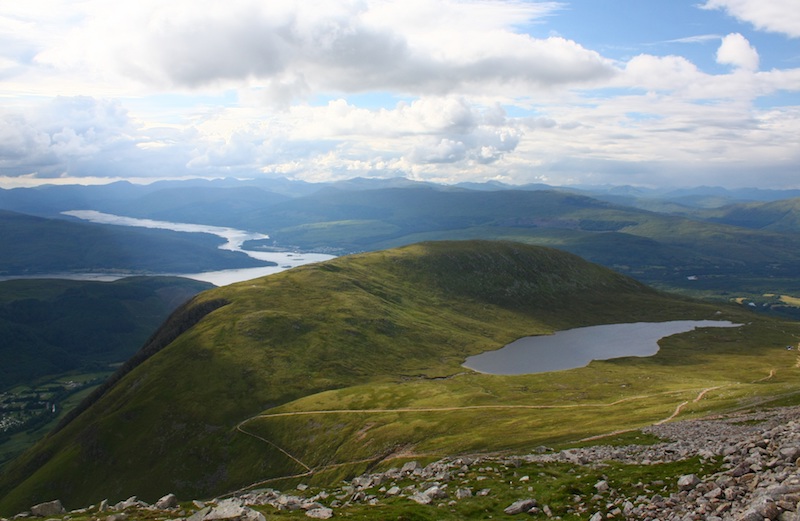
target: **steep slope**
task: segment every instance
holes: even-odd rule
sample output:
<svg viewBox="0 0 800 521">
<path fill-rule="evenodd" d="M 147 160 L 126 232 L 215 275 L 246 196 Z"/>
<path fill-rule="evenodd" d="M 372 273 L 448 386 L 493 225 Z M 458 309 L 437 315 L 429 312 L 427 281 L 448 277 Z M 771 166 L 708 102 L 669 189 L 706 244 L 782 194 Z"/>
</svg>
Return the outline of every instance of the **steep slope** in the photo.
<svg viewBox="0 0 800 521">
<path fill-rule="evenodd" d="M 436 386 L 439 378 L 465 372 L 460 365 L 467 356 L 497 348 L 521 336 L 592 324 L 652 320 L 709 318 L 717 316 L 717 308 L 665 296 L 619 274 L 557 250 L 502 242 L 467 241 L 420 244 L 392 250 L 345 257 L 202 293 L 164 325 L 163 331 L 183 331 L 173 342 L 167 333 L 156 335 L 168 339 L 150 348 L 138 366 L 130 367 L 78 417 L 12 464 L 0 479 L 0 512 L 16 512 L 34 502 L 62 496 L 77 505 L 136 494 L 151 500 L 170 490 L 184 497 L 216 495 L 263 479 L 297 473 L 296 464 L 261 438 L 242 434 L 235 427 L 262 411 L 328 390 L 352 388 L 351 401 L 362 385 L 393 385 L 417 381 Z M 478 389 L 498 380 L 488 376 L 477 381 Z M 298 431 L 272 432 L 284 437 Z"/>
</svg>

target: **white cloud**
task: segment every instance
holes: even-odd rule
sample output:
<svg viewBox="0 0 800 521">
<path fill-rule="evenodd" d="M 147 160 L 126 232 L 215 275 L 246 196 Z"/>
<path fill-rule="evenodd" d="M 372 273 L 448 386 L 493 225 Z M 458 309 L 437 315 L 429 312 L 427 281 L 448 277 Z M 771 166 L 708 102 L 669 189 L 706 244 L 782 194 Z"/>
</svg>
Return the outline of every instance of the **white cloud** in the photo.
<svg viewBox="0 0 800 521">
<path fill-rule="evenodd" d="M 141 0 L 119 4 L 105 0 L 28 0 L 0 3 L 0 176 L 162 177 L 278 174 L 313 180 L 369 175 L 446 181 L 496 179 L 521 182 L 547 179 L 555 181 L 635 182 L 664 176 L 730 169 L 783 172 L 799 162 L 800 113 L 788 96 L 800 91 L 800 68 L 759 71 L 759 51 L 768 60 L 766 43 L 756 51 L 742 35 L 705 35 L 671 41 L 685 43 L 722 39 L 716 60 L 732 69 L 712 74 L 684 55 L 641 54 L 618 61 L 609 60 L 580 39 L 532 36 L 559 32 L 536 26 L 557 19 L 565 4 L 519 0 L 352 0 L 263 2 L 258 0 Z M 755 20 L 757 6 L 783 4 L 708 0 L 703 6 Z M 770 110 L 759 109 L 758 99 L 778 94 L 769 102 Z"/>
<path fill-rule="evenodd" d="M 754 71 L 758 69 L 759 63 L 759 55 L 755 48 L 753 48 L 745 37 L 738 33 L 733 33 L 724 37 L 717 52 L 717 62 L 721 64 L 731 65 L 740 68 Z"/>
<path fill-rule="evenodd" d="M 743 21 L 749 22 L 759 29 L 768 31 L 781 33 L 794 38 L 800 37 L 800 12 L 796 0 L 707 0 L 701 7 L 705 9 L 723 9 L 733 16 Z"/>
<path fill-rule="evenodd" d="M 168 151 L 148 152 L 137 144 L 149 141 L 144 129 L 128 116 L 127 111 L 116 101 L 95 99 L 86 97 L 59 97 L 42 104 L 29 107 L 24 110 L 7 108 L 0 110 L 0 167 L 3 175 L 21 175 L 34 174 L 43 178 L 70 177 L 111 177 L 161 175 L 169 175 L 171 169 L 175 174 L 176 158 L 172 155 L 179 146 L 174 146 Z"/>
<path fill-rule="evenodd" d="M 107 77 L 110 71 L 143 84 L 161 88 L 178 87 L 188 89 L 212 86 L 261 86 L 272 99 L 282 100 L 317 92 L 356 92 L 387 90 L 416 95 L 477 92 L 577 84 L 606 78 L 614 74 L 612 63 L 595 52 L 563 38 L 536 39 L 516 31 L 514 25 L 544 16 L 558 8 L 556 3 L 435 0 L 431 1 L 361 0 L 310 3 L 297 0 L 266 4 L 255 0 L 233 0 L 226 2 L 176 0 L 168 3 L 142 0 L 123 6 L 88 2 L 85 17 L 56 44 L 46 45 L 36 56 L 36 64 L 66 71 L 79 69 Z"/>
</svg>

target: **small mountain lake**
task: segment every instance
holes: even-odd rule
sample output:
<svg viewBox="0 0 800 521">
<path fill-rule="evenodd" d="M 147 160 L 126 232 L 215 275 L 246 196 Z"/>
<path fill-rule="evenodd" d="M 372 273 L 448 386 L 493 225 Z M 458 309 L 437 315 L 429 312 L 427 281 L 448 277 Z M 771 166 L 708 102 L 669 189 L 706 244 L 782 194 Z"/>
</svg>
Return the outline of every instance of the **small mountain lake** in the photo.
<svg viewBox="0 0 800 521">
<path fill-rule="evenodd" d="M 665 337 L 703 327 L 738 327 L 742 325 L 726 321 L 702 321 L 687 320 L 651 323 L 643 322 L 592 326 L 559 331 L 552 335 L 523 337 L 500 349 L 469 357 L 462 366 L 483 373 L 497 375 L 513 375 L 539 373 L 584 367 L 593 360 L 603 360 L 632 356 L 644 357 L 655 355 L 659 351 L 658 341 Z"/>
</svg>

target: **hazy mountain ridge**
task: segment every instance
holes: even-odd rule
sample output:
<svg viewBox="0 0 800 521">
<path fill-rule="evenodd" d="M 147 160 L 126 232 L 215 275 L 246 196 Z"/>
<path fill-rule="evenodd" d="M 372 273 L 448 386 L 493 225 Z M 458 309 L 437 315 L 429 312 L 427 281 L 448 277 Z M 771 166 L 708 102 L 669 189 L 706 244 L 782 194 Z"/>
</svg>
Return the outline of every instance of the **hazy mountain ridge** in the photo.
<svg viewBox="0 0 800 521">
<path fill-rule="evenodd" d="M 110 363 L 125 361 L 142 346 L 143 342 L 166 318 L 179 305 L 197 293 L 209 289 L 213 285 L 188 279 L 135 277 L 109 283 L 89 281 L 51 280 L 16 280 L 0 282 L 0 325 L 3 341 L 0 347 L 0 391 L 37 377 L 78 369 L 87 370 L 105 370 Z"/>
<path fill-rule="evenodd" d="M 635 187 L 576 187 L 555 189 L 544 185 L 509 186 L 501 183 L 442 185 L 398 179 L 353 179 L 339 182 L 314 184 L 283 180 L 238 181 L 233 179 L 160 182 L 145 186 L 122 183 L 97 187 L 46 187 L 0 191 L 0 207 L 16 202 L 26 208 L 43 197 L 52 211 L 75 208 L 76 203 L 111 213 L 181 222 L 210 223 L 265 233 L 272 238 L 263 245 L 341 254 L 384 249 L 427 240 L 474 239 L 506 239 L 561 248 L 660 287 L 715 293 L 736 292 L 746 288 L 756 293 L 780 293 L 792 280 L 800 264 L 800 241 L 797 234 L 797 212 L 780 210 L 792 200 L 718 207 L 722 201 L 765 199 L 795 194 L 791 191 L 737 190 L 704 187 L 680 190 L 654 190 Z M 685 206 L 686 198 L 697 198 Z"/>
<path fill-rule="evenodd" d="M 217 247 L 224 242 L 221 238 L 208 234 L 192 234 L 162 230 L 123 227 L 45 218 L 0 210 L 0 271 L 0 275 L 29 275 L 82 272 L 190 273 L 218 269 L 262 266 L 266 264 L 240 253 L 221 250 Z"/>
<path fill-rule="evenodd" d="M 582 195 L 551 191 L 503 191 L 445 190 L 428 187 L 382 189 L 355 192 L 330 190 L 277 204 L 251 215 L 253 226 L 269 222 L 273 227 L 269 235 L 280 244 L 304 248 L 339 247 L 342 251 L 377 250 L 428 240 L 467 239 L 505 239 L 560 248 L 648 282 L 673 287 L 734 291 L 739 277 L 792 278 L 800 265 L 800 237 L 794 233 L 752 229 L 621 206 Z"/>
<path fill-rule="evenodd" d="M 701 212 L 699 216 L 711 222 L 719 222 L 730 225 L 766 231 L 795 233 L 800 232 L 800 198 L 793 198 L 784 200 L 762 203 L 735 204 L 711 211 Z"/>
<path fill-rule="evenodd" d="M 427 380 L 464 372 L 460 365 L 466 356 L 495 348 L 523 335 L 595 323 L 717 316 L 718 308 L 665 296 L 625 277 L 560 251 L 511 243 L 462 241 L 426 244 L 341 258 L 202 293 L 187 309 L 220 299 L 229 303 L 213 311 L 169 345 L 126 374 L 85 412 L 12 465 L 0 482 L 4 511 L 36 498 L 67 497 L 80 504 L 133 492 L 147 498 L 168 490 L 185 495 L 215 494 L 262 479 L 296 472 L 295 465 L 257 439 L 237 433 L 235 425 L 267 409 L 325 391 L 367 384 L 380 386 L 419 381 L 443 386 L 462 380 Z M 329 444 L 318 441 L 304 458 L 324 458 Z M 288 431 L 270 429 L 269 437 L 278 440 L 292 431 L 296 442 L 305 439 L 294 426 Z M 365 399 L 372 393 L 363 389 L 351 396 Z M 366 444 L 360 450 L 386 450 Z M 339 431 L 326 427 L 327 437 Z"/>
</svg>

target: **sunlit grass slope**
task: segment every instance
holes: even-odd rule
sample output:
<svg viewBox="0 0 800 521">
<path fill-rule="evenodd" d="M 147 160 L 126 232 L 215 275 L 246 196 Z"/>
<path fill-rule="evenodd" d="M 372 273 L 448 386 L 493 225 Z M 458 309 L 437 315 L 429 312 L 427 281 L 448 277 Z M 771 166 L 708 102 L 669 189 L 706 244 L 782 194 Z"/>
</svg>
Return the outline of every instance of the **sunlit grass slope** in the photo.
<svg viewBox="0 0 800 521">
<path fill-rule="evenodd" d="M 718 407 L 735 407 L 752 399 L 752 394 L 773 396 L 793 392 L 794 358 L 783 345 L 797 341 L 798 326 L 661 294 L 623 276 L 560 251 L 508 242 L 465 241 L 418 244 L 398 249 L 345 257 L 202 293 L 183 313 L 197 307 L 216 308 L 160 351 L 129 372 L 79 417 L 18 460 L 0 479 L 0 513 L 11 514 L 37 501 L 59 497 L 71 507 L 135 495 L 152 500 L 170 491 L 184 498 L 213 496 L 258 482 L 316 470 L 305 479 L 335 480 L 404 451 L 434 456 L 463 451 L 522 449 L 542 443 L 568 442 L 618 428 L 638 427 L 669 415 L 681 401 L 689 401 L 688 410 L 703 412 L 708 402 L 692 402 L 705 387 L 717 387 Z M 752 322 L 746 328 L 681 335 L 672 348 L 655 357 L 592 364 L 589 368 L 542 375 L 503 377 L 472 374 L 460 366 L 467 356 L 494 349 L 522 336 L 599 323 L 712 318 Z M 313 414 L 273 417 L 260 415 L 303 410 Z M 756 390 L 749 382 L 768 376 L 774 367 L 777 371 Z M 364 410 L 319 414 L 317 410 Z M 512 405 L 526 408 L 485 408 Z M 179 314 L 171 322 L 187 320 Z"/>
</svg>

